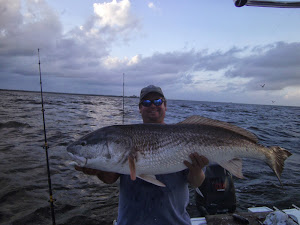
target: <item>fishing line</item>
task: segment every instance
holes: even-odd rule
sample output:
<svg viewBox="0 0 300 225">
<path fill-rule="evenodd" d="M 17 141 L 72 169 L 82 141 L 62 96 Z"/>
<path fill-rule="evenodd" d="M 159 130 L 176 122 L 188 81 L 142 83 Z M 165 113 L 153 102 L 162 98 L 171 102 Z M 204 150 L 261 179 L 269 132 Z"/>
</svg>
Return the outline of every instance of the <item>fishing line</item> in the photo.
<svg viewBox="0 0 300 225">
<path fill-rule="evenodd" d="M 49 189 L 49 195 L 50 199 L 49 201 L 50 203 L 51 213 L 53 225 L 55 225 L 55 221 L 54 206 L 53 202 L 54 202 L 52 191 L 51 182 L 50 172 L 48 154 L 48 149 L 49 147 L 47 141 L 46 130 L 45 119 L 44 110 L 45 112 L 43 98 L 42 83 L 41 72 L 40 61 L 39 48 L 38 50 L 38 55 L 39 63 L 38 61 L 39 67 L 40 82 L 41 96 L 42 111 L 43 119 L 44 137 L 45 143 L 43 147 L 45 149 L 47 166 L 48 183 Z"/>
</svg>

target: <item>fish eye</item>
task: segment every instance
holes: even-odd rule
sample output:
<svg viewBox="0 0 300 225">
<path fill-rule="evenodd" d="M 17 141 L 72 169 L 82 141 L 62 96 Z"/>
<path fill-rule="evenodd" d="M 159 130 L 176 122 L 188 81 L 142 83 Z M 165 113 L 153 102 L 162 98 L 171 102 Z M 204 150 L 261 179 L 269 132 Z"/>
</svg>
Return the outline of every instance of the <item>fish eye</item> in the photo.
<svg viewBox="0 0 300 225">
<path fill-rule="evenodd" d="M 82 146 L 86 146 L 87 144 L 87 142 L 85 141 L 81 141 L 80 145 Z"/>
</svg>

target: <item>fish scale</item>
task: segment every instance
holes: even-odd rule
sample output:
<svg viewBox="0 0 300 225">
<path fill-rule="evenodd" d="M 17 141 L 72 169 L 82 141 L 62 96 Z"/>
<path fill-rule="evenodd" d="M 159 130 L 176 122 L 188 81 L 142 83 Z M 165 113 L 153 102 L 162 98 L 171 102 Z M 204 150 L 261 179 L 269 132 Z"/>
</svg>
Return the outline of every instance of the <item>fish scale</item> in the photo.
<svg viewBox="0 0 300 225">
<path fill-rule="evenodd" d="M 280 176 L 283 170 L 284 162 L 292 153 L 278 146 L 267 147 L 260 145 L 256 136 L 248 131 L 244 129 L 228 123 L 199 116 L 192 116 L 177 124 L 147 124 L 125 125 L 118 125 L 101 128 L 87 135 L 70 145 L 67 150 L 73 158 L 78 161 L 80 166 L 106 171 L 124 174 L 131 174 L 132 178 L 135 178 L 135 174 L 148 182 L 155 183 L 155 177 L 150 179 L 149 175 L 166 174 L 180 171 L 187 168 L 183 163 L 185 160 L 190 161 L 189 155 L 195 152 L 206 157 L 211 162 L 217 163 L 239 178 L 243 178 L 241 158 L 247 157 L 264 161 L 273 170 L 280 182 Z"/>
</svg>

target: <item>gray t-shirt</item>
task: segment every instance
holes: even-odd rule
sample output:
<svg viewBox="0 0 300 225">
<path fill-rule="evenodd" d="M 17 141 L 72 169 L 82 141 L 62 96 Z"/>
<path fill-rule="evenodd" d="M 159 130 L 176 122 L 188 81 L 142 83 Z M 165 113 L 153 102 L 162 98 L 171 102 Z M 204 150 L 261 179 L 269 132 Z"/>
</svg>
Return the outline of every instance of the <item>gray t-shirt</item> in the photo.
<svg viewBox="0 0 300 225">
<path fill-rule="evenodd" d="M 119 200 L 118 217 L 117 221 L 118 225 L 186 225 L 191 225 L 190 218 L 186 210 L 186 208 L 189 202 L 189 192 L 187 178 L 188 170 L 184 170 L 176 173 L 161 175 L 156 175 L 157 179 L 166 185 L 166 187 L 160 187 L 144 181 L 138 178 L 134 181 L 131 180 L 129 175 L 120 175 L 120 193 Z"/>
</svg>

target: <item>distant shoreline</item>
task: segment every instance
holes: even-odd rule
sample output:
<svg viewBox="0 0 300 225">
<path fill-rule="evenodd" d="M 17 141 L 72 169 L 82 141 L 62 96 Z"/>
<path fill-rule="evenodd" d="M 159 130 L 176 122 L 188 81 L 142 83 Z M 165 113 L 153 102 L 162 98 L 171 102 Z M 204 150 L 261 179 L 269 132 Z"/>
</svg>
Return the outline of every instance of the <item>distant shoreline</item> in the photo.
<svg viewBox="0 0 300 225">
<path fill-rule="evenodd" d="M 90 94 L 76 93 L 72 93 L 56 92 L 51 92 L 43 91 L 43 93 L 52 94 L 58 94 L 75 95 L 92 96 L 98 96 L 115 97 L 123 97 L 123 96 L 114 95 L 94 94 Z M 6 89 L 0 89 L 0 91 L 8 91 L 23 92 L 40 93 L 40 91 L 36 91 L 22 90 Z M 124 97 L 129 98 L 138 98 L 138 96 L 124 96 Z"/>
<path fill-rule="evenodd" d="M 74 93 L 55 92 L 43 91 L 43 93 L 52 94 L 60 94 L 71 95 L 90 96 L 97 96 L 114 97 L 123 97 L 122 95 L 118 95 L 92 94 Z M 288 105 L 262 104 L 249 103 L 231 102 L 213 102 L 213 103 L 232 104 L 236 104 L 255 105 L 267 106 L 286 107 L 297 107 L 299 108 L 300 106 L 292 105 Z M 40 93 L 40 91 L 19 90 L 9 89 L 0 89 L 0 91 L 10 91 L 23 92 Z M 186 101 L 205 102 L 211 102 L 213 101 L 195 100 L 176 99 L 167 99 L 167 100 Z M 134 95 L 132 96 L 124 96 L 124 98 L 139 98 L 139 97 Z"/>
</svg>

